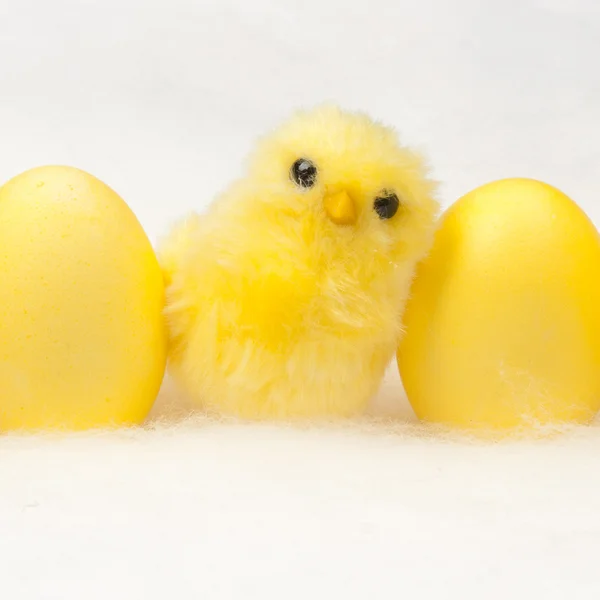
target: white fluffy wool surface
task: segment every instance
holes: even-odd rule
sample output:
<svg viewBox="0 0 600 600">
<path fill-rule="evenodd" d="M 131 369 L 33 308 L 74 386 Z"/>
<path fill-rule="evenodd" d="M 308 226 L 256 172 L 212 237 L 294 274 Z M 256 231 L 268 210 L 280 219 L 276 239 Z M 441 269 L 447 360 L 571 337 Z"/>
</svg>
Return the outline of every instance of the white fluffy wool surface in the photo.
<svg viewBox="0 0 600 600">
<path fill-rule="evenodd" d="M 393 368 L 373 411 L 378 420 L 307 428 L 208 421 L 199 416 L 189 418 L 167 381 L 148 426 L 139 429 L 62 436 L 0 437 L 0 597 L 4 600 L 323 599 L 598 600 L 600 596 L 600 432 L 597 426 L 567 429 L 547 438 L 489 442 L 450 435 L 418 425 L 403 397 Z M 289 4 L 280 0 L 18 0 L 0 0 L 0 181 L 38 164 L 65 163 L 88 170 L 116 189 L 130 205 L 155 243 L 169 222 L 189 210 L 200 209 L 239 172 L 240 162 L 254 138 L 298 107 L 328 100 L 364 110 L 398 127 L 407 143 L 419 145 L 430 158 L 445 206 L 480 183 L 507 176 L 533 176 L 562 188 L 600 224 L 600 71 L 600 10 L 598 0 L 308 0 Z"/>
<path fill-rule="evenodd" d="M 415 423 L 407 411 L 393 419 L 367 419 L 352 424 L 302 428 L 218 422 L 176 414 L 167 384 L 153 420 L 144 429 L 40 438 L 7 436 L 0 440 L 0 514 L 2 587 L 8 598 L 80 599 L 315 598 L 597 598 L 600 590 L 597 562 L 600 549 L 600 432 L 597 427 L 573 428 L 546 439 L 488 443 L 432 431 Z M 380 409 L 401 393 L 392 375 L 381 392 Z"/>
</svg>

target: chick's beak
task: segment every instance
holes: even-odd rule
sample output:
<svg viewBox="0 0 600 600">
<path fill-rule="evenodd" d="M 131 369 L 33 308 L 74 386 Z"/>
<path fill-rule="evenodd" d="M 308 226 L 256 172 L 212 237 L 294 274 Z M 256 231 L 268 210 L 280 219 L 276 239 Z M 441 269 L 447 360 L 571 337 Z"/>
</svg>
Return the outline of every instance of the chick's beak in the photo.
<svg viewBox="0 0 600 600">
<path fill-rule="evenodd" d="M 357 218 L 356 207 L 354 201 L 346 191 L 341 191 L 333 194 L 326 194 L 323 201 L 325 210 L 327 215 L 331 221 L 339 225 L 351 225 L 356 223 Z"/>
</svg>

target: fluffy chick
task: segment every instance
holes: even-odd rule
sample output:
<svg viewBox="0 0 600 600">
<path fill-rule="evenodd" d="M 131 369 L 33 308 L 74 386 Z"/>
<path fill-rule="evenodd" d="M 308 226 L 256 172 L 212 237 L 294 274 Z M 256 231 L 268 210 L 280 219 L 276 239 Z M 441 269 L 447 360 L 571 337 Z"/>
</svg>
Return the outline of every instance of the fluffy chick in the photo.
<svg viewBox="0 0 600 600">
<path fill-rule="evenodd" d="M 423 161 L 416 153 L 400 145 L 395 132 L 361 113 L 348 112 L 332 106 L 323 106 L 296 114 L 258 144 L 249 161 L 246 173 L 218 198 L 202 216 L 192 215 L 176 225 L 158 248 L 167 287 L 166 315 L 170 337 L 170 370 L 173 377 L 195 399 L 207 409 L 244 418 L 311 418 L 353 415 L 363 410 L 378 387 L 400 339 L 402 313 L 415 267 L 431 245 L 438 210 L 434 183 L 428 178 Z"/>
</svg>

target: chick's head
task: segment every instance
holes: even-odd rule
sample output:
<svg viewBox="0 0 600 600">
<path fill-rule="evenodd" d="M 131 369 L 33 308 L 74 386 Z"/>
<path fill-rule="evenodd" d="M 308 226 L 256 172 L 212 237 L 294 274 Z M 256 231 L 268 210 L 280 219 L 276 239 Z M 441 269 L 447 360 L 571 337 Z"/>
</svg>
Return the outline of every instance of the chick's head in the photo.
<svg viewBox="0 0 600 600">
<path fill-rule="evenodd" d="M 371 119 L 367 115 L 327 105 L 298 113 L 260 141 L 251 157 L 246 181 L 255 191 L 254 195 L 271 215 L 276 213 L 304 223 L 303 232 L 342 250 L 342 255 L 348 257 L 354 252 L 360 253 L 362 261 L 377 257 L 388 263 L 398 263 L 408 259 L 417 259 L 429 246 L 439 205 L 434 197 L 435 183 L 428 178 L 426 165 L 418 153 L 400 144 L 395 130 Z"/>
</svg>

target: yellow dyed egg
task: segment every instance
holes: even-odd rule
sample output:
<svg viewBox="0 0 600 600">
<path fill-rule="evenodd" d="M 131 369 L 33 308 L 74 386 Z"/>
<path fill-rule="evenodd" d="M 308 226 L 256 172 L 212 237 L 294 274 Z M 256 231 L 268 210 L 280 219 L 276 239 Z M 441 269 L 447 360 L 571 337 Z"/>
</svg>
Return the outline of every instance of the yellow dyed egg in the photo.
<svg viewBox="0 0 600 600">
<path fill-rule="evenodd" d="M 151 244 L 137 219 L 122 199 L 109 187 L 91 175 L 71 167 L 50 166 L 30 170 L 12 179 L 0 188 L 0 431 L 20 429 L 79 429 L 141 423 L 152 406 L 162 381 L 166 358 L 166 338 L 162 315 L 164 290 L 161 272 Z"/>
<path fill-rule="evenodd" d="M 419 267 L 404 318 L 406 332 L 398 351 L 398 365 L 407 395 L 419 419 L 465 428 L 508 429 L 590 421 L 600 408 L 600 235 L 585 213 L 562 192 L 542 182 L 528 179 L 505 179 L 484 185 L 458 200 L 442 218 L 431 253 Z"/>
</svg>

